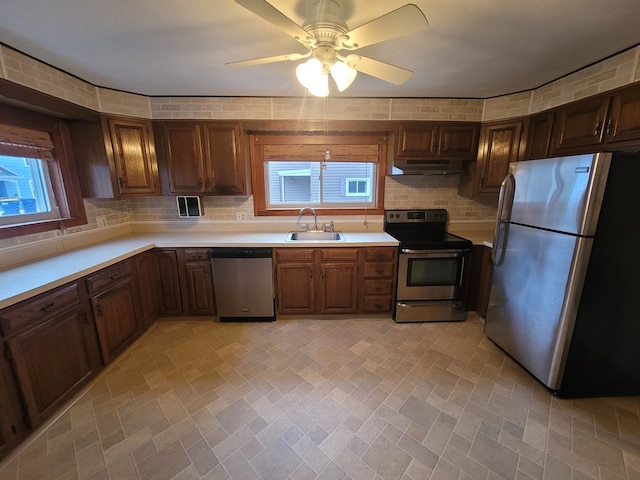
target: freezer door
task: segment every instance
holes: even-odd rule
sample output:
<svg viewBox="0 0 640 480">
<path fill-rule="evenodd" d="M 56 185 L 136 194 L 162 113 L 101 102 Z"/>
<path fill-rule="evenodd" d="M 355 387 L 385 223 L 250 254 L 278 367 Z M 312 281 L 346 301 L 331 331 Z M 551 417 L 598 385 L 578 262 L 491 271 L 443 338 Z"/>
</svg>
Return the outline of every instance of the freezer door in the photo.
<svg viewBox="0 0 640 480">
<path fill-rule="evenodd" d="M 505 224 L 503 263 L 494 269 L 489 305 L 485 323 L 485 334 L 549 388 L 558 389 L 561 381 L 568 347 L 573 328 L 589 255 L 593 239 L 574 236 L 511 224 Z"/>
<path fill-rule="evenodd" d="M 509 209 L 511 222 L 580 235 L 590 236 L 594 235 L 611 159 L 611 153 L 578 155 L 515 163 L 510 164 L 510 173 L 513 177 L 515 186 L 512 204 Z"/>
</svg>

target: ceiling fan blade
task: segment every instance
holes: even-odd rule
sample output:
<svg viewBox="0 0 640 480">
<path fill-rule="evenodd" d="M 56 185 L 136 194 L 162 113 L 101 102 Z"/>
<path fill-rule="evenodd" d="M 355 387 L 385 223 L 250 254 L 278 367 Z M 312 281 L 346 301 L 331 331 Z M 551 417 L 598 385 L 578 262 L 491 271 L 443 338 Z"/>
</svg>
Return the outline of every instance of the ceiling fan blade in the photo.
<svg viewBox="0 0 640 480">
<path fill-rule="evenodd" d="M 283 61 L 289 60 L 290 61 L 294 61 L 311 56 L 311 51 L 306 54 L 300 54 L 296 53 L 267 57 L 258 58 L 232 62 L 225 63 L 226 66 L 235 67 L 241 67 L 252 66 Z"/>
<path fill-rule="evenodd" d="M 297 24 L 265 0 L 234 0 L 238 4 L 282 30 L 299 42 L 308 47 L 310 47 L 316 40 Z"/>
<path fill-rule="evenodd" d="M 339 38 L 340 45 L 340 49 L 348 49 L 352 50 L 374 44 L 420 31 L 428 26 L 428 22 L 422 11 L 415 4 L 408 4 L 401 7 L 356 28 L 346 33 Z"/>
<path fill-rule="evenodd" d="M 380 61 L 358 55 L 349 55 L 346 59 L 347 64 L 358 71 L 396 85 L 400 85 L 407 81 L 412 75 L 412 71 Z"/>
</svg>

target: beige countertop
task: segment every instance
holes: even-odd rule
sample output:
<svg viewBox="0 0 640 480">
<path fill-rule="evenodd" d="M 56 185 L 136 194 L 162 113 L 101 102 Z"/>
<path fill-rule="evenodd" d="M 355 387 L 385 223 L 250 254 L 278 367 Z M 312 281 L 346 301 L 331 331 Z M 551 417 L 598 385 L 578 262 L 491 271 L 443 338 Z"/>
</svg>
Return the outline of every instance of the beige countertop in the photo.
<svg viewBox="0 0 640 480">
<path fill-rule="evenodd" d="M 0 308 L 4 308 L 94 272 L 125 259 L 155 247 L 166 248 L 243 246 L 250 247 L 328 247 L 397 246 L 399 242 L 385 232 L 349 232 L 344 232 L 345 241 L 285 242 L 287 233 L 276 232 L 256 233 L 234 233 L 230 232 L 218 233 L 204 232 L 176 233 L 153 233 L 129 234 L 113 238 L 107 241 L 80 248 L 24 265 L 9 268 L 0 272 Z"/>
<path fill-rule="evenodd" d="M 494 222 L 481 222 L 477 223 L 453 223 L 448 226 L 448 231 L 453 234 L 457 235 L 472 241 L 473 245 L 483 245 L 492 248 L 495 224 Z"/>
</svg>

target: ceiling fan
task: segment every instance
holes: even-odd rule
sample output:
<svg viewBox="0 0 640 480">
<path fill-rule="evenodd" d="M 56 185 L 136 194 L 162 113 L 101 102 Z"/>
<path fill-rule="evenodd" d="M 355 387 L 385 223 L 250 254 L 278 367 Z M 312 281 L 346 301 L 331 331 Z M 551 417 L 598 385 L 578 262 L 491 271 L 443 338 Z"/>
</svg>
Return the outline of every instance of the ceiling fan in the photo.
<svg viewBox="0 0 640 480">
<path fill-rule="evenodd" d="M 329 74 L 334 80 L 340 92 L 345 90 L 355 78 L 358 71 L 393 84 L 399 85 L 410 79 L 412 71 L 353 53 L 343 55 L 340 51 L 350 51 L 413 33 L 426 28 L 428 23 L 422 11 L 415 4 L 408 4 L 370 21 L 352 30 L 348 30 L 346 23 L 338 16 L 340 7 L 338 0 L 309 0 L 312 4 L 312 15 L 300 26 L 265 0 L 235 0 L 238 4 L 282 30 L 309 50 L 304 54 L 294 53 L 227 63 L 226 65 L 236 67 L 260 65 L 288 60 L 295 61 L 310 58 L 306 62 L 297 66 L 296 75 L 301 84 L 306 87 L 311 94 L 317 96 L 327 96 L 329 92 L 328 83 Z"/>
</svg>

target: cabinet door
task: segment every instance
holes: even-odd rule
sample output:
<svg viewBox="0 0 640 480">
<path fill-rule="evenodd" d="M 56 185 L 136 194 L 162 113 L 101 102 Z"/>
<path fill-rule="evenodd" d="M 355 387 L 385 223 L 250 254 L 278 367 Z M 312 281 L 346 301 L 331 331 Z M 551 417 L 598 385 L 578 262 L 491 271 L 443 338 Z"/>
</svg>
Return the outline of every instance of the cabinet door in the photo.
<svg viewBox="0 0 640 480">
<path fill-rule="evenodd" d="M 283 314 L 311 314 L 316 313 L 315 305 L 314 284 L 314 278 L 313 274 L 314 266 L 312 262 L 304 263 L 276 263 L 276 277 L 277 299 L 278 313 Z"/>
<path fill-rule="evenodd" d="M 604 96 L 585 100 L 560 108 L 558 112 L 558 120 L 554 143 L 554 153 L 581 147 L 591 147 L 601 145 L 603 138 L 603 133 L 605 129 L 605 121 L 609 104 L 609 97 Z"/>
<path fill-rule="evenodd" d="M 440 126 L 438 150 L 438 157 L 442 158 L 463 159 L 475 159 L 477 155 L 479 128 L 479 124 L 469 125 L 447 125 Z"/>
<path fill-rule="evenodd" d="M 550 156 L 551 139 L 555 116 L 554 112 L 549 112 L 535 115 L 530 118 L 528 130 L 525 156 L 525 160 L 540 159 L 546 158 Z"/>
<path fill-rule="evenodd" d="M 630 141 L 635 141 L 635 143 L 640 143 L 640 86 L 636 86 L 625 90 L 613 96 L 611 107 L 611 111 L 605 127 L 605 142 L 612 143 Z"/>
<path fill-rule="evenodd" d="M 178 268 L 177 251 L 172 249 L 160 249 L 153 251 L 156 261 L 158 270 L 159 290 L 159 301 L 158 306 L 160 315 L 181 315 L 183 311 L 182 304 Z"/>
<path fill-rule="evenodd" d="M 191 315 L 212 315 L 215 313 L 212 277 L 212 266 L 210 262 L 188 262 L 185 266 L 186 279 L 188 296 L 188 310 Z"/>
<path fill-rule="evenodd" d="M 196 194 L 204 192 L 207 179 L 210 183 L 209 173 L 205 168 L 201 139 L 201 128 L 199 124 L 190 122 L 168 123 L 163 125 L 163 138 L 169 177 L 169 187 L 171 193 L 182 194 Z"/>
<path fill-rule="evenodd" d="M 476 193 L 482 194 L 487 193 L 494 194 L 499 192 L 500 186 L 508 170 L 509 163 L 518 160 L 519 147 L 523 128 L 523 121 L 484 125 L 479 157 L 477 162 L 476 173 L 480 178 L 476 178 L 477 188 Z"/>
<path fill-rule="evenodd" d="M 94 331 L 85 311 L 72 310 L 55 317 L 8 340 L 7 343 L 30 422 L 30 427 L 35 427 L 67 400 L 99 369 L 99 362 L 96 358 L 97 350 Z"/>
<path fill-rule="evenodd" d="M 132 278 L 127 278 L 114 285 L 107 290 L 91 298 L 102 356 L 105 365 L 109 363 L 136 338 L 140 330 L 136 315 L 135 300 L 135 290 Z"/>
<path fill-rule="evenodd" d="M 136 267 L 135 274 L 138 290 L 138 300 L 142 317 L 142 327 L 146 327 L 158 318 L 159 314 L 158 304 L 157 300 L 160 296 L 159 291 L 159 284 L 158 271 L 154 256 L 152 252 L 145 252 L 135 257 L 135 263 Z"/>
<path fill-rule="evenodd" d="M 157 162 L 153 138 L 151 121 L 107 118 L 107 123 L 111 138 L 119 194 L 124 196 L 135 195 L 152 195 L 159 194 Z"/>
<path fill-rule="evenodd" d="M 240 140 L 240 128 L 238 124 L 213 124 L 205 123 L 203 127 L 204 137 L 204 150 L 205 162 L 209 167 L 209 172 L 205 180 L 205 189 L 208 193 L 223 195 L 242 195 L 246 194 L 244 161 L 241 155 Z"/>
<path fill-rule="evenodd" d="M 335 263 L 322 263 L 320 266 L 320 294 L 321 292 L 319 313 L 325 314 L 354 313 L 357 311 L 357 263 L 353 262 L 337 262 Z"/>
<path fill-rule="evenodd" d="M 421 125 L 401 125 L 398 130 L 397 151 L 397 157 L 434 157 L 437 151 L 438 133 L 438 128 L 436 124 L 425 124 Z"/>
<path fill-rule="evenodd" d="M 23 419 L 24 414 L 21 405 L 16 383 L 10 370 L 9 364 L 0 358 L 0 460 L 8 454 L 22 439 L 26 435 L 26 431 Z"/>
</svg>

